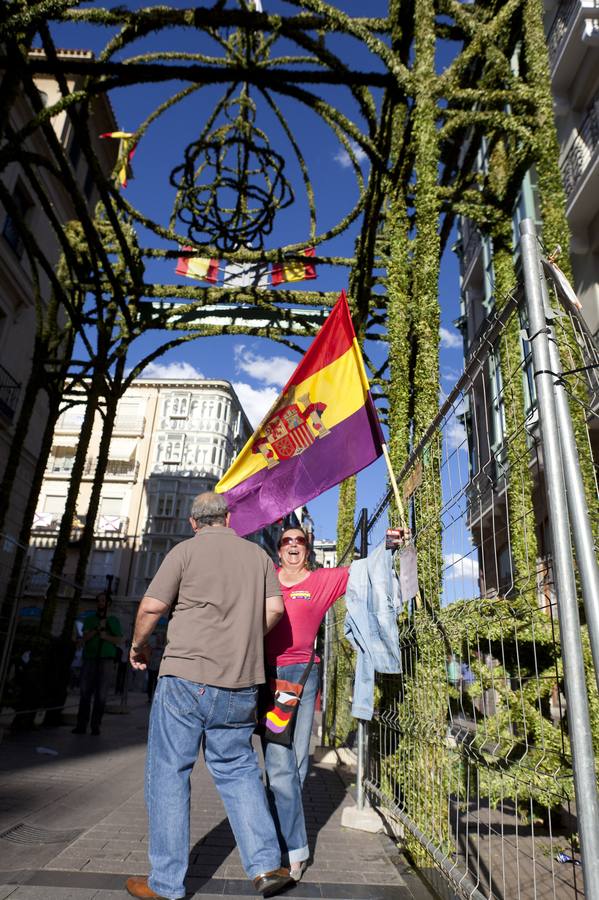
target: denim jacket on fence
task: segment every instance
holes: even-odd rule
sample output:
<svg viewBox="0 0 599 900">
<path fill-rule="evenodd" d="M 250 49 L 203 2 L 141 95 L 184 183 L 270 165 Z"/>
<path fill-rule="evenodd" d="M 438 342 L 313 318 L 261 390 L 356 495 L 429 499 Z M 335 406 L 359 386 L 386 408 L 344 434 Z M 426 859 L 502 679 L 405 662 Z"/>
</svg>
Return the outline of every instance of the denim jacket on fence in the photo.
<svg viewBox="0 0 599 900">
<path fill-rule="evenodd" d="M 344 628 L 345 635 L 357 651 L 357 655 L 352 707 L 352 716 L 369 721 L 373 716 L 374 672 L 392 674 L 402 672 L 397 623 L 397 617 L 401 605 L 399 581 L 392 565 L 393 553 L 386 549 L 384 540 L 367 558 L 352 562 L 345 598 L 347 609 Z"/>
</svg>

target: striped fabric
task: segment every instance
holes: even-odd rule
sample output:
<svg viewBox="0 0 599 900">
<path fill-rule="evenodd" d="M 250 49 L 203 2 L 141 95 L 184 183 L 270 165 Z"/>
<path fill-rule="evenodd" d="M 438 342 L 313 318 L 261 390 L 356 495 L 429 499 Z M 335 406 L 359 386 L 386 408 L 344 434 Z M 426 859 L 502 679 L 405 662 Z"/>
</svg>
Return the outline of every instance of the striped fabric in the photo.
<svg viewBox="0 0 599 900">
<path fill-rule="evenodd" d="M 199 280 L 207 281 L 213 284 L 217 282 L 219 267 L 219 261 L 216 259 L 211 259 L 200 257 L 185 256 L 178 259 L 176 270 L 176 274 Z M 192 247 L 185 246 L 181 248 L 184 251 L 193 251 Z"/>
<path fill-rule="evenodd" d="M 100 138 L 108 138 L 120 140 L 119 154 L 117 164 L 116 176 L 121 187 L 126 188 L 129 180 L 133 178 L 133 174 L 131 164 L 137 145 L 132 140 L 134 136 L 132 133 L 117 131 L 116 132 L 104 133 L 100 134 Z"/>
<path fill-rule="evenodd" d="M 226 494 L 232 516 L 230 525 L 241 535 L 248 534 L 275 521 L 368 465 L 381 455 L 383 438 L 344 291 L 286 386 L 283 392 L 214 490 Z"/>
<path fill-rule="evenodd" d="M 272 285 L 276 286 L 282 283 L 303 281 L 316 278 L 316 272 L 315 265 L 309 261 L 295 260 L 279 263 L 273 263 L 272 268 Z M 312 247 L 304 250 L 302 255 L 308 258 L 315 256 L 315 249 Z"/>
</svg>

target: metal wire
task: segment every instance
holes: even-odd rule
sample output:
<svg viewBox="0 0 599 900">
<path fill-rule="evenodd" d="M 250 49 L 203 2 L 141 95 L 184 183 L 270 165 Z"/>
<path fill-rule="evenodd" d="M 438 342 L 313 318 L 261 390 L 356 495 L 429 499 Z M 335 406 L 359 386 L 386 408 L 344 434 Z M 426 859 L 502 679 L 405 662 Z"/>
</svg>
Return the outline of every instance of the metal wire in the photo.
<svg viewBox="0 0 599 900">
<path fill-rule="evenodd" d="M 369 732 L 365 787 L 369 800 L 390 810 L 404 826 L 407 846 L 424 873 L 451 885 L 458 897 L 563 900 L 584 896 L 579 853 L 568 718 L 565 700 L 556 600 L 543 489 L 543 466 L 529 344 L 512 340 L 521 328 L 516 294 L 499 314 L 492 316 L 468 358 L 465 369 L 399 476 L 417 551 L 421 604 L 414 597 L 405 603 L 398 625 L 404 673 L 376 676 L 374 717 Z M 355 746 L 355 725 L 348 725 L 354 657 L 341 637 L 343 609 L 335 606 L 327 626 L 327 736 L 331 745 Z M 574 320 L 563 359 L 566 381 L 584 380 L 586 402 L 596 410 L 592 389 L 597 354 Z M 381 538 L 391 497 L 389 492 L 375 507 L 368 521 L 369 545 Z M 594 730 L 599 731 L 599 706 L 590 662 L 588 679 Z M 339 689 L 339 673 L 348 673 L 348 688 Z M 578 371 L 581 347 L 586 354 L 584 370 Z M 589 643 L 583 627 L 583 647 Z"/>
</svg>

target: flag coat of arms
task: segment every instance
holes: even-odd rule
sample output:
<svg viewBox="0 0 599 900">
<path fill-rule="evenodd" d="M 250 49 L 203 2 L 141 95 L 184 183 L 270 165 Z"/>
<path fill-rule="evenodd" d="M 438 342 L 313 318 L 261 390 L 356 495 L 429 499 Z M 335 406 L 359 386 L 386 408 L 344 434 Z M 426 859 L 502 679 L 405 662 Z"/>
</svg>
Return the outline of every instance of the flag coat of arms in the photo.
<svg viewBox="0 0 599 900">
<path fill-rule="evenodd" d="M 304 250 L 302 255 L 304 259 L 274 263 L 272 266 L 272 285 L 276 286 L 283 283 L 294 282 L 313 279 L 317 278 L 315 265 L 309 259 L 315 256 L 315 248 L 311 247 Z"/>
<path fill-rule="evenodd" d="M 242 536 L 268 525 L 369 465 L 382 454 L 383 435 L 371 395 L 362 357 L 356 338 L 346 297 L 344 291 L 279 397 L 215 489 L 226 496 L 231 514 L 231 526 Z"/>
</svg>

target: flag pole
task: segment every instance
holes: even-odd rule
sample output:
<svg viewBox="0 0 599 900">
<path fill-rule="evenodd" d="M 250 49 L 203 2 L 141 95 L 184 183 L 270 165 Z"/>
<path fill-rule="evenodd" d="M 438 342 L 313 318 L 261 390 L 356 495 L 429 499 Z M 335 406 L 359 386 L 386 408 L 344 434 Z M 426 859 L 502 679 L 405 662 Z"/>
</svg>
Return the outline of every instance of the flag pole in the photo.
<svg viewBox="0 0 599 900">
<path fill-rule="evenodd" d="M 381 446 L 387 467 L 390 480 L 400 520 L 401 527 L 405 528 L 406 526 L 405 512 L 392 466 L 388 450 L 386 443 L 382 443 Z"/>
<path fill-rule="evenodd" d="M 392 466 L 386 443 L 382 443 L 381 445 L 391 484 L 400 519 L 400 525 L 406 532 L 408 529 L 404 507 L 400 496 L 398 486 Z M 422 606 L 422 601 L 419 589 L 415 597 L 417 609 Z"/>
</svg>

